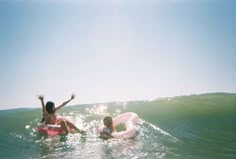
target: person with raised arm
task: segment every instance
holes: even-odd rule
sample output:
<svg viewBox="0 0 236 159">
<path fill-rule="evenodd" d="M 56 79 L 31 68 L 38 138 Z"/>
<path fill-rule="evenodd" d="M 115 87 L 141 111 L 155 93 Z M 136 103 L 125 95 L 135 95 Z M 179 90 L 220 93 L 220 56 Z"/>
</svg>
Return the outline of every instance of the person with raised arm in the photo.
<svg viewBox="0 0 236 159">
<path fill-rule="evenodd" d="M 69 133 L 71 129 L 73 129 L 81 133 L 85 132 L 83 131 L 78 128 L 72 123 L 64 118 L 58 117 L 56 115 L 56 111 L 58 110 L 67 104 L 76 97 L 72 94 L 70 99 L 64 102 L 60 105 L 56 107 L 54 103 L 50 101 L 47 102 L 45 107 L 44 100 L 44 95 L 38 95 L 38 98 L 41 102 L 42 107 L 43 117 L 41 121 L 41 123 L 52 125 L 60 125 L 60 128 L 65 132 L 63 133 L 67 134 Z"/>
</svg>

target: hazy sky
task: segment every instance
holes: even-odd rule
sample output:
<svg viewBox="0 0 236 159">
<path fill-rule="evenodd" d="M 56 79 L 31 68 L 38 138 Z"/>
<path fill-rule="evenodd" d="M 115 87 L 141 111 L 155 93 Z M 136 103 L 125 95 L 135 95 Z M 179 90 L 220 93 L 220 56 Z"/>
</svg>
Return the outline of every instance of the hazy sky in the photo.
<svg viewBox="0 0 236 159">
<path fill-rule="evenodd" d="M 69 98 L 71 93 L 75 93 L 77 97 L 70 105 L 87 103 L 149 99 L 161 97 L 216 92 L 236 92 L 236 24 L 236 2 L 232 0 L 82 0 L 46 0 L 0 0 L 0 78 L 0 109 L 7 109 L 19 107 L 40 107 L 40 103 L 36 98 L 36 94 L 45 94 L 45 101 L 50 100 L 58 104 Z"/>
</svg>

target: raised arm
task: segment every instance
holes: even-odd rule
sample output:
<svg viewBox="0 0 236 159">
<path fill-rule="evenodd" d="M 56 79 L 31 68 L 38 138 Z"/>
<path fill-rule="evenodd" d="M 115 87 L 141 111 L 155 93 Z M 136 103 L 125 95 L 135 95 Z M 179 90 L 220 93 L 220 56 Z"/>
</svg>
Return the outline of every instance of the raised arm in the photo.
<svg viewBox="0 0 236 159">
<path fill-rule="evenodd" d="M 47 113 L 46 112 L 46 110 L 44 102 L 44 95 L 39 95 L 37 96 L 40 101 L 41 101 L 42 109 L 43 114 Z"/>
<path fill-rule="evenodd" d="M 61 108 L 67 104 L 76 97 L 74 96 L 76 95 L 72 94 L 70 99 L 64 102 L 60 105 L 58 107 L 57 106 L 55 110 L 57 111 L 57 110 Z"/>
</svg>

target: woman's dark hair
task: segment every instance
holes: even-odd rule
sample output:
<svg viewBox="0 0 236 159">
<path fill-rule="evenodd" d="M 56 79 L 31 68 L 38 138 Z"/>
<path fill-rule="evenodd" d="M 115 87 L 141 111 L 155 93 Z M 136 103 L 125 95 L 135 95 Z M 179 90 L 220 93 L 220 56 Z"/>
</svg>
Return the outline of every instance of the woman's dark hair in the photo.
<svg viewBox="0 0 236 159">
<path fill-rule="evenodd" d="M 113 131 L 112 117 L 110 116 L 105 116 L 103 120 L 105 127 L 106 125 L 108 129 L 109 128 L 111 131 L 112 133 Z"/>
<path fill-rule="evenodd" d="M 49 101 L 49 102 L 46 103 L 46 109 L 49 114 L 52 114 L 54 111 L 53 107 L 54 109 L 54 103 Z"/>
</svg>

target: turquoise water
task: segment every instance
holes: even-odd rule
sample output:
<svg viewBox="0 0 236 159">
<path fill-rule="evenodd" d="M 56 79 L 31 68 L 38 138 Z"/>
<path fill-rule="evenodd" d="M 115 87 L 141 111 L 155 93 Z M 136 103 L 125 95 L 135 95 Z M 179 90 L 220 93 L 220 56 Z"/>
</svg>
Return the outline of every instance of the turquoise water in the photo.
<svg viewBox="0 0 236 159">
<path fill-rule="evenodd" d="M 114 158 L 139 159 L 145 158 L 150 159 L 154 158 L 167 159 L 215 159 L 236 158 L 236 94 L 218 93 L 164 98 L 151 101 L 116 102 L 99 104 L 81 105 L 66 107 L 59 111 L 58 115 L 65 116 L 71 119 L 78 127 L 88 129 L 87 135 L 75 134 L 70 134 L 66 136 L 62 136 L 48 137 L 35 131 L 37 124 L 41 119 L 41 107 L 32 109 L 20 109 L 4 110 L 0 111 L 0 122 L 1 126 L 0 133 L 0 159 L 19 158 L 30 159 L 38 158 L 57 159 L 68 158 L 72 159 L 77 158 L 83 158 L 90 159 L 99 158 L 110 159 Z M 132 139 L 120 140 L 115 139 L 107 140 L 103 140 L 97 137 L 96 130 L 96 126 L 100 123 L 103 116 L 109 114 L 113 116 L 129 111 L 136 112 L 140 118 L 137 127 L 138 131 Z M 121 125 L 118 129 L 123 129 Z"/>
</svg>

